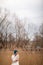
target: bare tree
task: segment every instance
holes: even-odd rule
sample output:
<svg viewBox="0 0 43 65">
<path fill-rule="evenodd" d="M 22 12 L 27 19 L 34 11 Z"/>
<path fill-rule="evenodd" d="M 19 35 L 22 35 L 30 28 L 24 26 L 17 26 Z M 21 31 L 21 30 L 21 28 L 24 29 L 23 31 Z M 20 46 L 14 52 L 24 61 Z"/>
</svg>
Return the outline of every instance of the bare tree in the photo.
<svg viewBox="0 0 43 65">
<path fill-rule="evenodd" d="M 15 20 L 15 28 L 16 40 L 17 46 L 19 46 L 23 47 L 25 45 L 26 46 L 29 41 L 28 35 L 26 30 L 25 26 L 22 21 L 17 18 Z"/>
<path fill-rule="evenodd" d="M 35 37 L 33 41 L 32 42 L 32 48 L 43 48 L 43 37 L 41 37 L 41 36 L 37 34 L 36 36 L 35 34 Z"/>
<path fill-rule="evenodd" d="M 39 31 L 42 36 L 43 36 L 43 22 L 40 26 Z"/>
<path fill-rule="evenodd" d="M 6 45 L 7 48 L 7 29 L 10 24 L 10 22 L 7 20 L 8 13 L 6 14 L 6 10 L 3 17 L 3 13 L 2 16 L 0 15 L 1 17 L 0 17 L 0 39 L 1 41 L 0 42 L 3 42 L 3 45 Z M 6 39 L 6 44 L 4 43 Z M 4 41 L 3 41 L 3 38 L 4 38 Z M 5 35 L 4 34 L 5 34 Z M 4 35 L 4 36 L 3 36 Z"/>
</svg>

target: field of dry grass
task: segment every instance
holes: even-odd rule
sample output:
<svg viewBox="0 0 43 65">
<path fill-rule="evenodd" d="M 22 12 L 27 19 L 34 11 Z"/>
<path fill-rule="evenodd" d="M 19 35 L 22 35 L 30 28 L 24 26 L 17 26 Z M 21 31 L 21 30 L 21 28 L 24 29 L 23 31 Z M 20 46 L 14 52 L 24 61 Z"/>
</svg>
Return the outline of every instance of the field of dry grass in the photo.
<svg viewBox="0 0 43 65">
<path fill-rule="evenodd" d="M 23 51 L 20 49 L 18 49 L 20 57 L 20 65 L 43 65 L 43 53 L 39 52 L 33 52 L 29 51 L 31 52 L 27 51 Z M 9 51 L 8 49 L 6 50 L 4 50 L 0 51 L 0 65 L 11 65 L 12 61 L 11 60 L 11 56 L 13 53 L 13 51 Z"/>
</svg>

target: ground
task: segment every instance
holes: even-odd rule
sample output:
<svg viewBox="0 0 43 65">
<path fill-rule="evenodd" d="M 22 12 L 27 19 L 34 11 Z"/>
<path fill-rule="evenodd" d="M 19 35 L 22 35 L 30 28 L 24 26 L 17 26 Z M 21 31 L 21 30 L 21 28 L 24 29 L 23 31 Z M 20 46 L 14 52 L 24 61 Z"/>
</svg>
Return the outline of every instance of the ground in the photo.
<svg viewBox="0 0 43 65">
<path fill-rule="evenodd" d="M 18 49 L 20 57 L 20 65 L 43 65 L 43 51 L 39 52 L 39 51 L 36 52 L 32 51 L 34 52 L 28 51 L 24 51 L 20 49 Z M 11 56 L 13 53 L 13 51 L 11 51 L 8 49 L 6 50 L 1 50 L 0 53 L 0 65 L 11 65 L 12 61 L 11 60 Z"/>
</svg>

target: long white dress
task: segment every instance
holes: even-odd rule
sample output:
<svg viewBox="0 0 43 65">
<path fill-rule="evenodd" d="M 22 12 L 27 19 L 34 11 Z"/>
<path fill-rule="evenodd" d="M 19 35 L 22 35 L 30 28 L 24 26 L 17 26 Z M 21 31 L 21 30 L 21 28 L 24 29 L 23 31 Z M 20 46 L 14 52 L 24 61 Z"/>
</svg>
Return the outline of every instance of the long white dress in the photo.
<svg viewBox="0 0 43 65">
<path fill-rule="evenodd" d="M 11 56 L 12 62 L 12 64 L 10 65 L 19 65 L 19 61 L 14 62 L 15 60 L 19 60 L 19 54 L 15 55 L 17 56 L 13 55 Z"/>
</svg>

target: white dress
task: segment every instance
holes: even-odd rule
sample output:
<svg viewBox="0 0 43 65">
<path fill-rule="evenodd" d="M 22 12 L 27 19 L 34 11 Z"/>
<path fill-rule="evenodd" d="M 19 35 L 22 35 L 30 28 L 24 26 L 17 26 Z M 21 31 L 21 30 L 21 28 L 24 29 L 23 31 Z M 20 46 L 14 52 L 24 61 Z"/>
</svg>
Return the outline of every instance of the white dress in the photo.
<svg viewBox="0 0 43 65">
<path fill-rule="evenodd" d="M 19 60 L 19 54 L 15 55 L 17 56 L 13 55 L 11 56 L 12 62 L 12 64 L 10 65 L 19 65 Z M 18 61 L 14 62 L 16 60 L 18 60 Z"/>
</svg>

